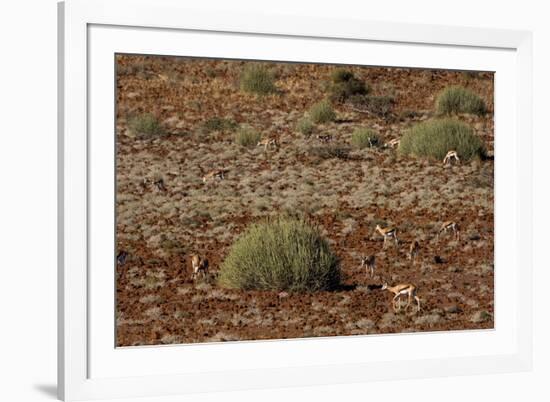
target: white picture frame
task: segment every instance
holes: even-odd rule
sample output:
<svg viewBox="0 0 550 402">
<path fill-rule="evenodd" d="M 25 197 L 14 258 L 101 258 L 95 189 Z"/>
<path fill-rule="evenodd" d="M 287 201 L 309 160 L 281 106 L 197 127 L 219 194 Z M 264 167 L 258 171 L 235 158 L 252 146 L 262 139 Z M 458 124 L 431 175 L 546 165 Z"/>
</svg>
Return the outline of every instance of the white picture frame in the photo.
<svg viewBox="0 0 550 402">
<path fill-rule="evenodd" d="M 532 362 L 531 305 L 532 253 L 532 190 L 531 151 L 532 37 L 530 32 L 346 20 L 332 20 L 272 15 L 214 14 L 188 8 L 179 0 L 69 0 L 59 4 L 59 244 L 58 393 L 62 400 L 157 396 L 186 393 L 380 380 L 530 370 Z M 232 44 L 232 57 L 302 61 L 358 62 L 347 56 L 355 46 L 368 46 L 382 65 L 413 67 L 439 67 L 461 69 L 489 69 L 494 64 L 496 73 L 495 116 L 496 159 L 495 267 L 495 330 L 447 333 L 280 341 L 126 349 L 115 349 L 112 328 L 114 299 L 97 295 L 112 294 L 112 282 L 93 267 L 108 244 L 109 220 L 96 220 L 97 216 L 109 215 L 108 205 L 112 205 L 112 186 L 98 184 L 96 178 L 113 171 L 108 162 L 101 169 L 93 160 L 109 160 L 109 149 L 96 153 L 104 144 L 95 142 L 94 130 L 113 128 L 108 87 L 99 84 L 112 78 L 112 55 L 118 52 L 176 55 L 181 43 L 200 43 L 202 47 L 188 48 L 189 56 L 227 56 L 227 44 Z M 330 54 L 298 52 L 307 40 L 310 48 L 332 46 Z M 361 354 L 338 353 L 359 348 L 373 351 L 368 359 Z M 374 350 L 385 350 L 386 359 L 375 355 Z M 327 355 L 317 353 L 321 349 L 333 351 Z M 182 355 L 191 366 L 183 367 Z"/>
</svg>

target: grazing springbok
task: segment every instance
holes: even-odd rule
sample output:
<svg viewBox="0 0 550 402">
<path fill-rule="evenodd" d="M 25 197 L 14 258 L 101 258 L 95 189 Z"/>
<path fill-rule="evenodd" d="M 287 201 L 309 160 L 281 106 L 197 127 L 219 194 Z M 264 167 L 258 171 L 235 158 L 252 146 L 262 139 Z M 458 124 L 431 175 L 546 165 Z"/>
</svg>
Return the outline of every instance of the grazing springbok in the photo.
<svg viewBox="0 0 550 402">
<path fill-rule="evenodd" d="M 388 239 L 393 238 L 395 242 L 396 247 L 398 246 L 397 229 L 394 227 L 387 227 L 383 228 L 379 225 L 376 225 L 376 226 L 375 230 L 373 234 L 379 233 L 379 234 L 383 236 L 384 241 L 383 245 L 383 249 L 387 248 L 386 247 L 386 243 Z"/>
<path fill-rule="evenodd" d="M 207 173 L 202 177 L 203 183 L 207 184 L 207 181 L 217 179 L 215 178 L 222 180 L 225 178 L 225 173 L 227 173 L 227 170 L 221 169 L 217 169 L 211 171 Z"/>
<path fill-rule="evenodd" d="M 409 307 L 413 297 L 417 304 L 417 312 L 420 311 L 420 300 L 416 293 L 417 289 L 415 285 L 409 284 L 400 284 L 393 286 L 388 286 L 386 282 L 382 287 L 381 290 L 387 290 L 393 293 L 394 295 L 392 302 L 394 311 L 398 309 L 396 308 L 396 304 L 400 299 L 400 295 L 407 295 L 408 301 L 407 306 L 406 304 L 405 311 Z M 399 311 L 401 307 L 399 304 L 399 309 Z"/>
<path fill-rule="evenodd" d="M 445 221 L 441 226 L 437 234 L 437 238 L 439 241 L 439 237 L 441 233 L 446 233 L 450 231 L 454 232 L 454 239 L 456 240 L 460 240 L 460 228 L 458 224 L 454 221 Z"/>
<path fill-rule="evenodd" d="M 443 165 L 451 164 L 452 159 L 453 160 L 458 163 L 460 163 L 460 159 L 459 159 L 457 151 L 453 150 L 449 150 L 443 160 Z"/>
<path fill-rule="evenodd" d="M 411 244 L 409 249 L 408 258 L 408 259 L 413 261 L 413 264 L 415 264 L 416 258 L 418 255 L 420 250 L 420 246 L 417 240 L 414 240 Z"/>
<path fill-rule="evenodd" d="M 270 147 L 277 149 L 279 148 L 279 144 L 277 139 L 275 138 L 265 138 L 258 142 L 257 146 L 263 146 L 265 152 Z"/>
<path fill-rule="evenodd" d="M 400 140 L 398 139 L 392 139 L 384 144 L 384 148 L 395 148 L 400 145 Z"/>
<path fill-rule="evenodd" d="M 166 190 L 166 189 L 163 178 L 156 179 L 153 183 L 157 188 L 159 191 L 165 192 Z"/>
<path fill-rule="evenodd" d="M 207 276 L 208 272 L 208 268 L 209 264 L 207 259 L 203 258 L 198 255 L 193 255 L 191 258 L 192 266 L 193 270 L 192 277 L 193 281 L 197 275 L 202 274 L 204 278 L 205 277 Z"/>
<path fill-rule="evenodd" d="M 368 275 L 369 270 L 370 272 L 370 276 L 372 277 L 374 276 L 375 262 L 375 255 L 369 255 L 371 256 L 367 256 L 361 257 L 361 268 L 365 266 L 365 275 Z"/>
</svg>

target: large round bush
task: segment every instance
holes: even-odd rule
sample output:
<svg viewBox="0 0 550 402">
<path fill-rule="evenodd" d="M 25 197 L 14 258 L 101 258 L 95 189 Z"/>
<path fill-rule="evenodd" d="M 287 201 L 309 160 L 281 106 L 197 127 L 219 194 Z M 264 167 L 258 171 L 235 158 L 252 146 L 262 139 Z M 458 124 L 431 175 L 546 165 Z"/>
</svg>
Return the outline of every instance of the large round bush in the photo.
<svg viewBox="0 0 550 402">
<path fill-rule="evenodd" d="M 441 160 L 449 150 L 455 150 L 463 161 L 478 157 L 485 155 L 485 148 L 483 142 L 479 137 L 475 135 L 473 129 L 465 123 L 452 119 L 437 119 L 420 123 L 412 127 L 402 138 L 398 149 L 401 154 L 422 157 L 429 157 Z"/>
<path fill-rule="evenodd" d="M 234 243 L 220 270 L 219 283 L 224 287 L 248 290 L 252 289 L 267 290 L 309 291 L 328 290 L 335 288 L 340 282 L 340 270 L 338 258 L 331 250 L 327 241 L 322 237 L 317 229 L 301 219 L 287 218 L 278 218 L 251 225 Z"/>
<path fill-rule="evenodd" d="M 452 86 L 446 88 L 438 94 L 436 101 L 436 109 L 438 114 L 464 113 L 482 115 L 486 113 L 487 108 L 483 99 L 475 93 L 468 89 L 460 86 Z"/>
</svg>

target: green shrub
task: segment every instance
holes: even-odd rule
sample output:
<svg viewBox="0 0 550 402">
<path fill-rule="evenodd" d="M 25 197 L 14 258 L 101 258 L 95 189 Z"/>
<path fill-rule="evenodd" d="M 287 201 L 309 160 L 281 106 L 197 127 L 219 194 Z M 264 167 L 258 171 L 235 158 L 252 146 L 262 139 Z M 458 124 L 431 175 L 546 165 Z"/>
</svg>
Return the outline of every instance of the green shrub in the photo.
<svg viewBox="0 0 550 402">
<path fill-rule="evenodd" d="M 364 149 L 362 148 L 377 146 L 379 143 L 379 138 L 377 134 L 373 130 L 366 128 L 358 128 L 352 133 L 351 142 L 354 147 L 358 149 Z"/>
<path fill-rule="evenodd" d="M 305 117 L 301 119 L 300 119 L 297 123 L 296 129 L 305 136 L 308 137 L 313 133 L 314 127 L 314 126 L 310 119 L 309 119 Z"/>
<path fill-rule="evenodd" d="M 324 100 L 315 104 L 310 108 L 309 112 L 309 116 L 312 122 L 316 124 L 321 124 L 336 120 L 336 114 L 334 110 L 329 102 Z"/>
<path fill-rule="evenodd" d="M 327 290 L 337 287 L 340 281 L 340 269 L 338 259 L 331 250 L 328 243 L 321 235 L 317 228 L 313 227 L 303 219 L 289 218 L 278 218 L 251 225 L 238 238 L 232 246 L 227 257 L 223 262 L 220 269 L 219 282 L 224 287 L 248 290 L 253 289 L 282 291 L 281 290 L 304 292 Z"/>
<path fill-rule="evenodd" d="M 436 102 L 436 111 L 440 114 L 463 113 L 482 115 L 486 113 L 487 109 L 484 100 L 472 91 L 463 87 L 457 86 L 446 87 L 437 97 Z"/>
<path fill-rule="evenodd" d="M 469 160 L 476 157 L 483 157 L 485 154 L 485 148 L 481 139 L 475 135 L 473 129 L 464 123 L 453 119 L 441 119 L 431 120 L 417 124 L 407 131 L 401 139 L 398 150 L 401 154 L 422 157 L 429 157 L 442 160 L 448 151 L 455 150 L 462 160 Z"/>
<path fill-rule="evenodd" d="M 236 143 L 242 146 L 247 147 L 251 147 L 256 146 L 261 139 L 261 133 L 248 126 L 243 126 L 238 129 L 236 133 L 235 138 Z"/>
<path fill-rule="evenodd" d="M 201 132 L 205 134 L 210 133 L 214 131 L 223 131 L 225 130 L 229 131 L 233 131 L 239 126 L 234 120 L 216 117 L 214 117 L 207 120 L 202 124 L 201 128 Z"/>
<path fill-rule="evenodd" d="M 131 117 L 128 122 L 128 127 L 131 133 L 137 137 L 145 138 L 149 137 L 165 135 L 165 131 L 158 120 L 154 115 L 150 114 L 142 114 L 135 116 Z"/>
<path fill-rule="evenodd" d="M 254 64 L 249 64 L 242 71 L 240 79 L 240 89 L 246 92 L 264 95 L 275 92 L 276 88 L 274 82 L 274 77 L 270 70 L 260 65 Z"/>
<path fill-rule="evenodd" d="M 364 95 L 368 93 L 369 89 L 365 83 L 354 76 L 354 74 L 349 70 L 340 68 L 333 71 L 332 76 L 331 84 L 329 88 L 329 97 L 330 101 L 337 103 L 345 102 L 348 98 L 354 95 Z"/>
</svg>

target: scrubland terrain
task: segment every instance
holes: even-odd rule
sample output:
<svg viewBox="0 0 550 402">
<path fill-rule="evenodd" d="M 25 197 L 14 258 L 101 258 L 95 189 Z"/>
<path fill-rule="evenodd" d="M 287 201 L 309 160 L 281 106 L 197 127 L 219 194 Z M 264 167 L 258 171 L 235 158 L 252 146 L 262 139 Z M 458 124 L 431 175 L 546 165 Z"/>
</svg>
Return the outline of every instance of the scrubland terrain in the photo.
<svg viewBox="0 0 550 402">
<path fill-rule="evenodd" d="M 312 105 L 326 98 L 335 66 L 299 64 L 264 63 L 272 73 L 276 90 L 263 96 L 241 90 L 240 79 L 247 62 L 123 55 L 117 56 L 116 248 L 128 256 L 116 265 L 117 346 L 202 342 L 493 328 L 494 251 L 493 140 L 493 74 L 394 68 L 345 67 L 370 87 L 370 94 L 390 98 L 390 110 L 383 113 L 360 112 L 343 103 L 334 103 L 335 120 L 313 125 L 312 132 L 304 134 L 297 127 Z M 328 291 L 282 293 L 276 290 L 231 290 L 218 285 L 217 274 L 234 241 L 253 222 L 279 215 L 301 215 L 318 228 L 340 260 L 342 286 Z M 381 145 L 400 137 L 414 124 L 434 118 L 436 94 L 450 85 L 460 85 L 480 95 L 487 107 L 487 114 L 459 114 L 451 117 L 467 123 L 484 143 L 489 157 L 443 166 L 441 160 L 401 155 L 396 148 Z M 378 288 L 384 284 L 413 283 L 417 288 L 423 309 L 393 310 L 391 294 Z M 277 138 L 279 147 L 244 146 L 235 140 L 244 127 L 262 138 Z M 147 137 L 132 129 L 132 119 L 144 114 L 154 117 L 159 129 Z M 190 256 L 196 253 L 209 259 L 209 277 L 192 280 Z M 397 227 L 400 245 L 383 248 L 382 237 L 373 233 L 376 225 Z M 378 143 L 362 148 L 351 143 L 354 130 L 367 127 L 377 134 Z M 454 219 L 461 227 L 460 241 L 449 235 L 436 236 L 442 222 Z M 360 266 L 361 256 L 377 255 L 374 277 L 367 276 Z M 420 244 L 420 253 L 414 265 L 407 257 L 408 246 L 415 238 Z M 214 169 L 225 169 L 224 179 L 203 182 L 203 175 Z M 322 141 L 317 136 L 331 135 L 331 141 Z"/>
</svg>

